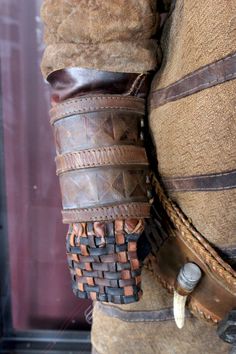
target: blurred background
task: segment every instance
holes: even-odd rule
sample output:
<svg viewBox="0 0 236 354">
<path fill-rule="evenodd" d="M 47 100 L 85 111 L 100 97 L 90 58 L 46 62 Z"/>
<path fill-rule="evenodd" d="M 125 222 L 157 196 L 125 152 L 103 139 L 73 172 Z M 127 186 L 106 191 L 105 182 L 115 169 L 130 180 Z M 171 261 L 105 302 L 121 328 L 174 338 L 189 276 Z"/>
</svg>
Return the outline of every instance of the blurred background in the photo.
<svg viewBox="0 0 236 354">
<path fill-rule="evenodd" d="M 56 178 L 54 159 L 55 155 L 53 137 L 48 115 L 50 105 L 49 88 L 43 80 L 40 70 L 40 62 L 43 51 L 43 28 L 39 16 L 42 0 L 0 0 L 0 160 L 1 188 L 0 257 L 1 325 L 2 337 L 11 336 L 21 331 L 45 331 L 60 331 L 60 337 L 64 336 L 66 331 L 75 330 L 77 334 L 81 331 L 87 335 L 91 324 L 91 302 L 77 299 L 71 291 L 71 281 L 66 258 L 65 239 L 67 228 L 61 221 L 61 204 L 58 179 Z"/>
</svg>

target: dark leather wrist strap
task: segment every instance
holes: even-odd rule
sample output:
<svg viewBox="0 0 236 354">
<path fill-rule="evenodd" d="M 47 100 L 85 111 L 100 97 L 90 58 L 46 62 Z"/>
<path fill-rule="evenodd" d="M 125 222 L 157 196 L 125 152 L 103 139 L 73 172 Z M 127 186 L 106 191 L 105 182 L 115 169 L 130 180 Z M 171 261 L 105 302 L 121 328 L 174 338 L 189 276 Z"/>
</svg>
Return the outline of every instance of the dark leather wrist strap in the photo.
<svg viewBox="0 0 236 354">
<path fill-rule="evenodd" d="M 149 205 L 147 197 L 147 191 L 146 178 L 148 170 L 147 156 L 140 137 L 141 129 L 141 122 L 145 113 L 145 99 L 131 96 L 113 95 L 90 95 L 67 100 L 55 105 L 51 110 L 51 123 L 54 130 L 57 153 L 56 162 L 61 188 L 63 208 L 63 222 L 67 223 L 132 218 L 149 218 Z"/>
</svg>

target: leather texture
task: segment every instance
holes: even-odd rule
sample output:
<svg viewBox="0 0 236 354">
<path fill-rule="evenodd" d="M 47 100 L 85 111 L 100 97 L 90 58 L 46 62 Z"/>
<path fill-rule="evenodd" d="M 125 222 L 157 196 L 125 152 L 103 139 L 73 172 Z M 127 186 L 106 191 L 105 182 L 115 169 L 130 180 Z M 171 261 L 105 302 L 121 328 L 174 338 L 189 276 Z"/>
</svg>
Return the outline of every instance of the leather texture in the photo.
<svg viewBox="0 0 236 354">
<path fill-rule="evenodd" d="M 196 263 L 203 272 L 203 276 L 199 284 L 189 297 L 188 307 L 194 315 L 205 320 L 216 324 L 221 320 L 235 307 L 236 299 L 236 273 L 232 267 L 222 259 L 218 253 L 212 247 L 201 234 L 197 232 L 191 224 L 177 207 L 166 197 L 160 184 L 155 180 L 156 190 L 159 201 L 164 209 L 164 219 L 159 213 L 159 221 L 162 225 L 162 228 L 169 237 L 167 237 L 155 256 L 150 256 L 148 261 L 149 265 L 161 282 L 169 291 L 173 292 L 178 273 L 180 269 L 185 263 L 190 262 Z M 166 262 L 166 258 L 172 261 Z"/>
<path fill-rule="evenodd" d="M 98 206 L 108 206 L 113 204 L 111 203 L 147 202 L 146 179 L 146 171 L 139 167 L 129 167 L 126 169 L 117 166 L 111 167 L 92 168 L 84 170 L 75 170 L 70 172 L 66 172 L 60 175 L 60 183 L 62 195 L 62 201 L 64 209 L 86 208 Z"/>
<path fill-rule="evenodd" d="M 141 98 L 145 98 L 146 96 L 149 85 L 149 78 L 143 74 L 129 73 L 111 72 L 105 71 L 75 67 L 73 68 L 67 68 L 53 72 L 47 77 L 47 81 L 50 83 L 51 89 L 51 99 L 53 104 L 59 103 L 69 98 L 87 95 L 88 91 L 94 94 L 113 94 L 134 95 Z"/>
<path fill-rule="evenodd" d="M 234 52 L 227 56 L 210 64 L 206 65 L 187 75 L 170 85 L 166 87 L 153 91 L 150 98 L 150 102 L 152 109 L 159 107 L 165 104 L 182 98 L 227 81 L 236 78 L 236 53 Z M 154 79 L 153 86 L 157 85 L 156 84 Z"/>
<path fill-rule="evenodd" d="M 142 74 L 126 74 L 102 72 L 78 68 L 73 68 L 51 74 L 49 78 L 53 90 L 52 97 L 51 122 L 54 132 L 57 155 L 56 159 L 57 171 L 60 181 L 63 209 L 63 222 L 68 223 L 101 220 L 113 220 L 119 218 L 145 218 L 149 216 L 149 209 L 146 178 L 148 173 L 148 163 L 146 153 L 143 144 L 142 131 L 144 123 L 145 107 L 145 100 L 142 96 L 146 87 L 146 77 Z M 93 90 L 89 95 L 85 94 L 87 90 Z M 111 94 L 113 85 L 115 91 Z"/>
<path fill-rule="evenodd" d="M 62 214 L 64 223 L 70 224 L 67 239 L 67 257 L 72 279 L 74 293 L 78 297 L 107 302 L 127 304 L 138 301 L 141 296 L 141 263 L 138 258 L 137 243 L 144 228 L 144 218 L 149 217 L 150 205 L 147 195 L 148 190 L 148 163 L 143 141 L 144 118 L 146 111 L 145 97 L 147 93 L 148 76 L 143 74 L 130 74 L 106 72 L 79 68 L 71 68 L 57 71 L 48 76 L 48 80 L 52 88 L 52 108 L 50 112 L 56 147 L 56 167 L 60 182 L 63 208 Z"/>
<path fill-rule="evenodd" d="M 144 222 L 136 220 L 117 220 L 113 222 L 75 223 L 70 226 L 67 238 L 67 243 L 68 261 L 72 277 L 74 293 L 79 297 L 84 299 L 89 298 L 106 302 L 121 303 L 130 303 L 138 300 L 142 294 L 141 287 L 141 266 L 137 256 L 137 242 L 143 229 Z"/>
<path fill-rule="evenodd" d="M 140 119 L 139 115 L 129 112 L 116 111 L 115 115 L 107 110 L 102 112 L 94 112 L 87 114 L 74 115 L 62 120 L 58 120 L 56 124 L 53 125 L 56 149 L 58 155 L 94 148 L 102 148 L 106 146 L 108 147 L 120 145 L 139 146 L 143 146 L 143 142 L 140 138 L 141 128 Z"/>
<path fill-rule="evenodd" d="M 121 145 L 119 146 L 114 146 L 104 147 L 96 149 L 89 149 L 81 151 L 56 156 L 57 176 L 65 172 L 83 168 L 97 167 L 101 166 L 126 165 L 131 165 L 142 164 L 146 167 L 148 165 L 146 153 L 145 149 L 141 147 Z"/>
<path fill-rule="evenodd" d="M 175 177 L 167 178 L 163 177 L 162 180 L 165 187 L 169 192 L 172 191 L 211 191 L 224 190 L 231 189 L 236 187 L 236 169 L 231 171 L 227 171 L 218 173 L 214 173 L 201 175 L 188 176 L 180 177 Z"/>
<path fill-rule="evenodd" d="M 102 95 L 98 96 L 93 94 L 73 99 L 69 99 L 63 102 L 64 103 L 59 103 L 52 108 L 50 112 L 51 119 L 51 123 L 53 126 L 55 122 L 63 118 L 79 114 L 104 111 L 107 110 L 111 111 L 120 110 L 126 112 L 130 112 L 139 114 L 143 115 L 145 108 L 145 103 L 144 99 L 133 97 L 118 95 Z"/>
<path fill-rule="evenodd" d="M 150 203 L 142 203 L 133 203 L 121 204 L 113 206 L 103 206 L 94 208 L 90 208 L 84 209 L 84 208 L 72 210 L 70 209 L 62 211 L 63 221 L 65 224 L 77 222 L 77 220 L 88 220 L 92 221 L 113 220 L 118 219 L 137 218 L 137 216 L 143 219 L 149 216 L 150 208 Z"/>
<path fill-rule="evenodd" d="M 142 150 L 143 156 L 139 160 L 129 163 L 129 154 L 122 160 L 126 159 L 126 163 L 124 167 L 121 160 L 110 153 L 110 161 L 104 160 L 102 164 L 96 163 L 91 164 L 91 154 L 88 154 L 88 149 L 79 148 L 78 146 L 69 152 L 68 150 L 66 155 L 60 154 L 57 159 L 65 160 L 69 153 L 79 156 L 83 155 L 83 164 L 78 163 L 60 173 L 60 182 L 63 208 L 66 210 L 70 209 L 91 208 L 103 206 L 110 206 L 117 204 L 126 204 L 136 202 L 147 203 L 146 177 L 148 165 L 144 150 Z M 107 151 L 114 148 L 124 154 L 129 151 L 124 145 L 129 142 L 124 134 L 124 131 L 129 132 L 129 124 L 120 129 L 119 118 L 123 112 L 130 121 L 134 118 L 139 125 L 139 129 L 141 132 L 141 120 L 144 114 L 144 99 L 133 97 L 114 96 L 104 96 L 84 96 L 80 98 L 72 99 L 56 105 L 51 110 L 51 120 L 53 127 L 60 123 L 60 137 L 57 133 L 56 137 L 57 145 L 63 146 L 63 142 L 68 149 L 68 145 L 63 137 L 71 137 L 71 131 L 78 132 L 86 136 L 87 131 L 91 131 L 88 139 L 92 140 L 90 147 L 93 147 L 93 153 L 96 157 L 101 152 L 103 148 Z M 122 139 L 122 146 L 112 146 L 110 137 L 115 138 Z M 102 122 L 99 129 L 93 134 L 94 130 L 93 120 L 95 122 L 98 116 Z M 76 147 L 76 140 L 81 147 L 80 134 L 75 136 L 74 145 Z M 142 144 L 139 131 L 135 134 L 140 145 Z M 116 120 L 116 130 L 113 129 L 112 120 Z M 95 148 L 93 142 L 95 139 L 100 147 Z M 73 221 L 82 222 L 92 220 L 79 219 Z M 129 217 L 135 217 L 139 218 L 144 215 L 133 215 Z M 76 131 L 73 123 L 74 119 L 77 122 Z M 132 144 L 131 149 L 139 148 Z M 120 112 L 117 118 L 116 111 Z M 83 214 L 73 213 L 78 216 Z M 114 218 L 114 213 L 109 217 Z M 93 118 L 89 117 L 92 112 Z M 86 113 L 85 121 L 83 118 Z M 63 147 L 59 150 L 64 151 Z M 112 156 L 115 158 L 111 161 Z M 67 121 L 69 117 L 70 122 Z M 66 126 L 64 124 L 66 120 Z"/>
<path fill-rule="evenodd" d="M 111 317 L 120 319 L 121 321 L 128 322 L 160 322 L 165 321 L 174 320 L 173 308 L 172 307 L 160 309 L 161 310 L 145 311 L 129 311 L 123 310 L 117 307 L 111 306 L 106 306 L 108 305 L 102 303 L 98 303 L 97 305 L 96 303 L 97 308 L 106 315 Z M 187 318 L 191 317 L 191 315 L 187 310 L 185 314 Z"/>
</svg>

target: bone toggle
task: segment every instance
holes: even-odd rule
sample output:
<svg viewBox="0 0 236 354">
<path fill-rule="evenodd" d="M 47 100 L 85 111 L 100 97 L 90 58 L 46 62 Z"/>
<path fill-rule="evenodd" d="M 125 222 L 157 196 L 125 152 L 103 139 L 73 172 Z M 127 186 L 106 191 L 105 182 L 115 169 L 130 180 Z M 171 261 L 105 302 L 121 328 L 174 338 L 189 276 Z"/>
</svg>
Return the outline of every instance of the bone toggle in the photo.
<svg viewBox="0 0 236 354">
<path fill-rule="evenodd" d="M 183 328 L 185 320 L 185 309 L 186 301 L 188 296 L 195 288 L 199 282 L 201 278 L 202 274 L 201 270 L 196 264 L 192 263 L 186 263 L 180 270 L 176 282 L 174 292 L 173 306 L 174 316 L 175 322 L 178 328 Z"/>
</svg>

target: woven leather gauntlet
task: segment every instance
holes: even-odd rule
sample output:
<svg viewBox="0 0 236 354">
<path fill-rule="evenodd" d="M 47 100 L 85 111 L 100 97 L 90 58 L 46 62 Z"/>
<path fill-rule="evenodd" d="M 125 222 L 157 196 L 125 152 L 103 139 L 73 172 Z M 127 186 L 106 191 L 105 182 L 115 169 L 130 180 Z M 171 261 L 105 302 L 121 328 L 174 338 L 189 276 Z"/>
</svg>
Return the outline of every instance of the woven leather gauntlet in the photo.
<svg viewBox="0 0 236 354">
<path fill-rule="evenodd" d="M 141 268 L 137 255 L 137 242 L 144 227 L 144 219 L 148 217 L 150 208 L 147 196 L 147 180 L 148 164 L 142 138 L 142 129 L 145 110 L 145 99 L 147 83 L 145 75 L 133 74 L 113 73 L 77 68 L 53 72 L 48 79 L 52 87 L 52 102 L 53 106 L 50 113 L 55 138 L 56 150 L 56 167 L 60 182 L 63 208 L 63 222 L 70 224 L 67 239 L 68 260 L 73 282 L 73 290 L 78 297 L 117 303 L 130 303 L 138 300 L 141 294 L 140 281 Z"/>
</svg>

